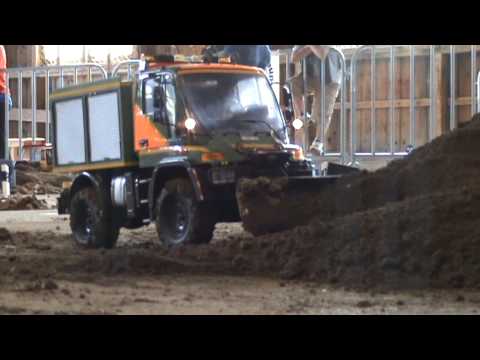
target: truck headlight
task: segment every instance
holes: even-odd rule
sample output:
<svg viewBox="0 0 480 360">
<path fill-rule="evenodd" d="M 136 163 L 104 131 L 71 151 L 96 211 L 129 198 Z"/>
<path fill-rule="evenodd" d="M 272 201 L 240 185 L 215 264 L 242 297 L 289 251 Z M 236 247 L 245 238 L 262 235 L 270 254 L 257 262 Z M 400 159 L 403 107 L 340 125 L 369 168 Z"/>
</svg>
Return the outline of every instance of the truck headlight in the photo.
<svg viewBox="0 0 480 360">
<path fill-rule="evenodd" d="M 303 121 L 297 118 L 297 119 L 294 120 L 292 124 L 295 130 L 300 130 L 303 126 Z"/>
<path fill-rule="evenodd" d="M 192 118 L 187 118 L 185 121 L 185 126 L 188 131 L 193 131 L 196 126 L 196 120 Z"/>
</svg>

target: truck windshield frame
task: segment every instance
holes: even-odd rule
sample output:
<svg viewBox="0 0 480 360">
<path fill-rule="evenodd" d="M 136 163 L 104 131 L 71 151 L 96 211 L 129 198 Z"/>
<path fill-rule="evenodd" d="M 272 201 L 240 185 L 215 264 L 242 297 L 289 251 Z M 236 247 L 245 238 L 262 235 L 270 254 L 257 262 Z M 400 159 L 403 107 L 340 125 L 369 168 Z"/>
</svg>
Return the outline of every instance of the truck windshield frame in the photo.
<svg viewBox="0 0 480 360">
<path fill-rule="evenodd" d="M 256 133 L 269 133 L 273 130 L 276 135 L 286 142 L 288 141 L 285 122 L 276 97 L 267 79 L 259 74 L 231 72 L 200 72 L 189 74 L 179 75 L 177 78 L 178 90 L 182 92 L 191 113 L 208 132 L 237 132 L 243 135 L 252 135 Z"/>
</svg>

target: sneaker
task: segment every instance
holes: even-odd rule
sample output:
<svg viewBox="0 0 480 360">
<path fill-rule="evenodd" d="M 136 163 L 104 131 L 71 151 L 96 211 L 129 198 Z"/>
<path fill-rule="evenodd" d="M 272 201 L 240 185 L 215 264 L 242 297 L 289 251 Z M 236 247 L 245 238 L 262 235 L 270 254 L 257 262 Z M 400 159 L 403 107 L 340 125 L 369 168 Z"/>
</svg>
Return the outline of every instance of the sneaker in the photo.
<svg viewBox="0 0 480 360">
<path fill-rule="evenodd" d="M 314 140 L 314 141 L 310 147 L 310 152 L 314 155 L 318 156 L 322 156 L 324 153 L 324 148 L 323 143 L 322 143 L 318 140 Z"/>
<path fill-rule="evenodd" d="M 305 118 L 307 123 L 313 123 L 313 121 L 312 117 L 310 113 L 306 113 L 306 114 Z"/>
</svg>

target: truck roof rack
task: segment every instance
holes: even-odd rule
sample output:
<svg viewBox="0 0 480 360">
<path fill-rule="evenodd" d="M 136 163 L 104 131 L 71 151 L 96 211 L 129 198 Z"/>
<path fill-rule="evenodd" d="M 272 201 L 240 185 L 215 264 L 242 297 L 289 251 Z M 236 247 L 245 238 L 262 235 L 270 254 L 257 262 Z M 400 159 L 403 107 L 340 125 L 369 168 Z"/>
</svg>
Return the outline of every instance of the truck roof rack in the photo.
<svg viewBox="0 0 480 360">
<path fill-rule="evenodd" d="M 191 56 L 179 55 L 157 55 L 153 56 L 146 56 L 145 59 L 146 70 L 173 65 L 174 64 L 182 64 L 209 63 L 231 63 L 231 59 L 228 57 L 217 57 L 213 59 L 207 59 L 203 56 L 195 55 Z"/>
</svg>

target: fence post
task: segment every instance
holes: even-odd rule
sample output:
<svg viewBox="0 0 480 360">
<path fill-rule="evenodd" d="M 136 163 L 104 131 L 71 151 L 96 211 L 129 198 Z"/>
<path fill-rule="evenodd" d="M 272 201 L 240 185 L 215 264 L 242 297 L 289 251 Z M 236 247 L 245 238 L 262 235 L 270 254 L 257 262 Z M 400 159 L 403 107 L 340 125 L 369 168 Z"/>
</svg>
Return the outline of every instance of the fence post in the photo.
<svg viewBox="0 0 480 360">
<path fill-rule="evenodd" d="M 395 54 L 395 47 L 392 45 L 390 49 L 390 66 L 389 70 L 390 74 L 390 111 L 389 115 L 390 119 L 390 153 L 393 157 L 395 153 L 395 101 L 396 96 L 395 91 L 395 67 L 396 63 Z"/>
<path fill-rule="evenodd" d="M 36 73 L 34 69 L 32 72 L 32 81 L 31 79 L 32 85 L 31 90 L 32 94 L 31 98 L 32 114 L 32 149 L 31 158 L 33 161 L 33 153 L 35 149 L 36 134 L 37 136 L 36 119 Z"/>
<path fill-rule="evenodd" d="M 456 121 L 456 83 L 455 85 L 456 77 L 456 64 L 455 45 L 450 45 L 450 130 L 454 130 L 457 124 Z"/>
<path fill-rule="evenodd" d="M 341 53 L 342 65 L 341 93 L 341 97 L 340 102 L 341 100 L 340 125 L 340 148 L 342 159 L 342 164 L 345 164 L 347 159 L 346 150 L 346 140 L 345 138 L 347 133 L 346 130 L 346 92 L 347 70 L 345 58 L 343 53 Z"/>
<path fill-rule="evenodd" d="M 480 71 L 478 72 L 477 81 L 477 112 L 480 112 Z"/>
<path fill-rule="evenodd" d="M 370 83 L 371 89 L 371 132 L 370 136 L 371 144 L 371 155 L 375 157 L 376 147 L 376 107 L 375 109 L 376 101 L 376 47 L 372 45 L 371 52 L 371 85 Z"/>
<path fill-rule="evenodd" d="M 476 45 L 471 45 L 471 114 L 472 118 L 473 116 L 476 112 L 476 105 L 474 99 L 477 97 L 475 96 L 476 86 Z"/>
<path fill-rule="evenodd" d="M 24 155 L 23 146 L 23 71 L 19 71 L 19 77 L 18 98 L 18 109 L 19 115 L 18 126 L 19 148 L 19 154 L 20 160 L 23 160 Z"/>
<path fill-rule="evenodd" d="M 356 138 L 355 134 L 356 112 L 356 80 L 357 74 L 356 63 L 356 59 L 361 48 L 361 47 L 354 52 L 351 58 L 351 64 L 350 89 L 351 93 L 350 100 L 351 104 L 350 105 L 350 115 L 351 119 L 350 124 L 350 142 L 349 140 L 350 148 L 350 164 L 354 164 L 355 160 L 356 150 Z"/>
<path fill-rule="evenodd" d="M 430 84 L 429 89 L 430 103 L 430 107 L 429 116 L 430 114 L 429 123 L 429 142 L 435 137 L 436 121 L 436 88 L 435 55 L 435 49 L 434 45 L 430 45 L 430 55 L 429 53 L 430 61 Z"/>
<path fill-rule="evenodd" d="M 307 67 L 306 58 L 303 58 L 302 61 L 303 72 L 302 73 L 304 86 L 303 99 L 303 103 L 304 107 L 303 111 L 304 115 L 304 152 L 308 154 L 309 148 L 308 149 L 309 140 L 309 125 L 310 125 L 307 120 L 307 116 L 308 86 Z"/>
<path fill-rule="evenodd" d="M 48 68 L 45 72 L 45 105 L 46 119 L 45 132 L 46 136 L 45 136 L 47 144 L 48 143 L 50 143 L 50 118 L 49 97 L 49 89 L 50 85 L 49 76 L 49 72 Z"/>
<path fill-rule="evenodd" d="M 414 149 L 416 145 L 416 137 L 415 139 L 416 131 L 416 123 L 415 100 L 416 96 L 415 75 L 415 46 L 410 44 L 410 129 L 409 136 L 410 140 L 409 143 Z"/>
<path fill-rule="evenodd" d="M 4 106 L 4 124 L 5 128 L 4 139 L 5 139 L 4 148 L 5 160 L 9 160 L 10 158 L 9 143 L 9 126 L 10 122 L 9 120 L 10 116 L 9 111 L 9 104 L 8 97 L 9 91 L 8 93 L 9 85 L 9 74 L 6 70 L 2 69 L 0 70 L 5 73 L 5 83 L 7 87 L 7 91 L 5 95 Z"/>
</svg>

